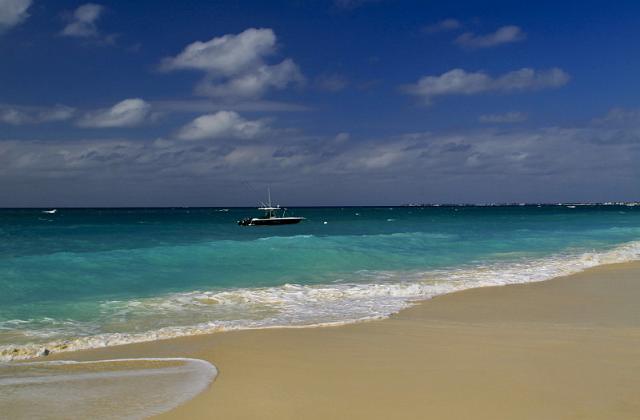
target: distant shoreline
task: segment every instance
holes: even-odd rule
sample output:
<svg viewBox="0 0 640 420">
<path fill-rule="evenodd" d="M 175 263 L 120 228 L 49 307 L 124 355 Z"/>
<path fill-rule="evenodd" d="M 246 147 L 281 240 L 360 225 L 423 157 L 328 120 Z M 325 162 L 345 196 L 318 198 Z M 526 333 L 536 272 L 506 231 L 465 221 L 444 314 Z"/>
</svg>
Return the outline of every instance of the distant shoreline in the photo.
<svg viewBox="0 0 640 420">
<path fill-rule="evenodd" d="M 326 209 L 347 208 L 391 208 L 395 207 L 400 208 L 431 208 L 464 207 L 489 208 L 502 207 L 560 207 L 573 206 L 596 207 L 640 207 L 640 201 L 625 201 L 623 202 L 602 202 L 592 203 L 588 202 L 544 203 L 458 203 L 409 204 L 369 205 L 320 205 L 316 206 L 304 205 L 288 205 L 287 208 L 309 209 L 328 208 Z M 51 209 L 66 210 L 115 210 L 122 209 L 126 210 L 149 209 L 173 209 L 177 210 L 184 209 L 255 209 L 257 206 L 117 206 L 113 207 L 75 206 L 68 207 L 51 205 L 53 206 L 31 207 L 0 207 L 0 210 L 47 210 Z"/>
</svg>

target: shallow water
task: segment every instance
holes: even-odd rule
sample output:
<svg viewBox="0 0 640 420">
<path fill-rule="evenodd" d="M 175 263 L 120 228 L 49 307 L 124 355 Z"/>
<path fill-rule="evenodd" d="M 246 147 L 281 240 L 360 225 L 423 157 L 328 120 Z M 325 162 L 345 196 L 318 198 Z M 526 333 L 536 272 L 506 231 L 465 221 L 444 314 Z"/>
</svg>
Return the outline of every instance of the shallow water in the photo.
<svg viewBox="0 0 640 420">
<path fill-rule="evenodd" d="M 409 305 L 412 301 L 471 287 L 540 281 L 605 263 L 640 259 L 640 207 L 594 206 L 571 209 L 563 206 L 515 207 L 359 208 L 300 208 L 289 213 L 308 218 L 299 225 L 272 227 L 238 227 L 234 221 L 257 214 L 251 209 L 61 209 L 53 215 L 38 209 L 0 210 L 0 357 L 5 359 L 31 357 L 46 348 L 53 351 L 96 347 L 228 329 L 311 325 L 346 322 L 387 316 Z"/>
<path fill-rule="evenodd" d="M 0 363 L 0 417 L 16 419 L 85 419 L 89 418 L 112 419 L 141 419 L 170 410 L 192 398 L 208 386 L 217 374 L 215 367 L 202 359 L 130 359 L 77 362 Z"/>
</svg>

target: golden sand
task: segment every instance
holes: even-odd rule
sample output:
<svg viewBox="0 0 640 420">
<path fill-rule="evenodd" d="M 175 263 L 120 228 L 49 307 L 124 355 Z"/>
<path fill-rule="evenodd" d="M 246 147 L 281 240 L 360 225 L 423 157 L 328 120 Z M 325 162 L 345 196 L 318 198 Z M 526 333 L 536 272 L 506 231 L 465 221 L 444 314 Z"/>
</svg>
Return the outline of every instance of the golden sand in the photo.
<svg viewBox="0 0 640 420">
<path fill-rule="evenodd" d="M 220 371 L 212 386 L 189 402 L 159 417 L 165 419 L 533 419 L 640 419 L 640 264 L 622 264 L 596 268 L 580 274 L 541 283 L 470 290 L 436 298 L 422 303 L 386 320 L 336 327 L 239 331 L 56 355 L 55 358 L 82 360 L 131 357 L 192 357 L 212 361 Z"/>
</svg>

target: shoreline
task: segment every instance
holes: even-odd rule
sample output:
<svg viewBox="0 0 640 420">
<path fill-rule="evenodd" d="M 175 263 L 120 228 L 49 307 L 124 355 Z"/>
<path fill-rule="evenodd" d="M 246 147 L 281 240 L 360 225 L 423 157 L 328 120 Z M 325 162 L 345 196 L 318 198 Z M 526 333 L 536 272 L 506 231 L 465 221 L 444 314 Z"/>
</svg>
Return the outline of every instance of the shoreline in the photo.
<svg viewBox="0 0 640 420">
<path fill-rule="evenodd" d="M 413 418 L 431 413 L 435 418 L 631 418 L 640 417 L 640 406 L 635 397 L 640 391 L 640 311 L 635 304 L 640 297 L 640 262 L 600 265 L 579 273 L 540 282 L 469 289 L 428 299 L 385 319 L 319 328 L 277 328 L 233 331 L 57 354 L 36 360 L 89 360 L 132 357 L 192 357 L 212 362 L 220 372 L 216 382 L 192 400 L 164 414 L 158 418 L 206 418 L 214 413 L 223 418 L 325 418 L 329 416 L 360 418 Z"/>
<path fill-rule="evenodd" d="M 213 303 L 224 302 L 232 295 L 244 300 L 244 293 L 249 293 L 249 304 L 264 304 L 277 306 L 285 301 L 297 305 L 324 299 L 323 303 L 329 306 L 323 309 L 331 316 L 311 321 L 305 318 L 317 316 L 311 312 L 284 312 L 281 319 L 268 319 L 253 323 L 249 320 L 210 322 L 181 326 L 167 326 L 142 332 L 104 333 L 72 339 L 60 339 L 38 344 L 0 345 L 0 362 L 33 360 L 43 356 L 167 340 L 236 331 L 248 331 L 264 329 L 275 329 L 322 328 L 347 325 L 386 319 L 423 301 L 467 290 L 499 286 L 537 283 L 576 274 L 606 265 L 630 263 L 640 260 L 640 241 L 630 241 L 608 249 L 564 256 L 560 254 L 526 262 L 522 264 L 516 262 L 475 267 L 471 266 L 442 272 L 406 273 L 407 281 L 391 283 L 352 283 L 321 285 L 285 285 L 251 289 L 183 292 L 161 296 L 159 303 L 180 304 L 182 299 L 195 301 L 189 310 L 199 312 L 207 309 L 207 305 L 198 307 L 202 300 Z"/>
</svg>

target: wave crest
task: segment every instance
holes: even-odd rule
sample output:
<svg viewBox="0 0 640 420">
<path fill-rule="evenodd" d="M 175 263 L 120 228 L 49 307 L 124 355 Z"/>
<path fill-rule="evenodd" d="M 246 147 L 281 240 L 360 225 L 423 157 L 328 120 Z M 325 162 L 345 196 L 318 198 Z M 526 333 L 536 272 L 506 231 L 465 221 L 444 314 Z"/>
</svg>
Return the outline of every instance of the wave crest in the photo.
<svg viewBox="0 0 640 420">
<path fill-rule="evenodd" d="M 535 282 L 573 274 L 595 266 L 640 260 L 640 241 L 634 241 L 607 251 L 572 254 L 566 253 L 547 258 L 505 263 L 479 264 L 455 269 L 420 272 L 364 271 L 357 273 L 363 282 L 310 285 L 287 284 L 277 287 L 254 288 L 219 291 L 195 291 L 137 300 L 103 302 L 103 311 L 112 318 L 127 320 L 121 325 L 111 325 L 120 332 L 126 327 L 134 330 L 126 332 L 90 333 L 80 338 L 49 340 L 44 344 L 29 344 L 17 346 L 0 346 L 0 360 L 29 358 L 41 354 L 45 348 L 49 351 L 68 351 L 148 341 L 227 330 L 281 327 L 299 327 L 333 325 L 388 317 L 420 300 L 471 288 Z M 95 326 L 71 326 L 79 331 L 95 332 Z M 28 330 L 28 322 L 13 320 L 14 326 Z M 172 325 L 163 325 L 157 322 L 168 322 Z"/>
</svg>

